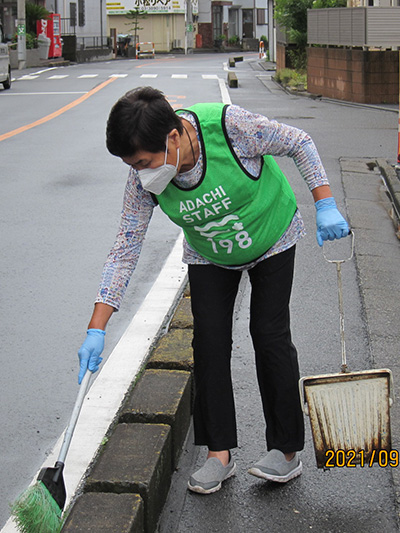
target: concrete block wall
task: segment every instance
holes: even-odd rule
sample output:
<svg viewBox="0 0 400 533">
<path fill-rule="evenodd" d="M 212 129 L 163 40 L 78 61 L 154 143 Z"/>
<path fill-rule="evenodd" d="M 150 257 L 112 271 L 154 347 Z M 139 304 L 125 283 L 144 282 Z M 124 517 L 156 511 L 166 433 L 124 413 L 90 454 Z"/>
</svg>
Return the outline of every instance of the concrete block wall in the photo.
<svg viewBox="0 0 400 533">
<path fill-rule="evenodd" d="M 128 394 L 116 418 L 116 423 L 109 438 L 100 451 L 83 485 L 83 490 L 70 510 L 62 529 L 63 533 L 79 532 L 126 533 L 152 533 L 156 531 L 159 518 L 169 490 L 172 474 L 177 464 L 189 428 L 192 402 L 192 382 L 193 360 L 191 347 L 193 322 L 191 312 L 189 291 L 186 290 L 176 310 L 167 333 L 159 341 L 150 355 L 141 375 Z"/>
<path fill-rule="evenodd" d="M 387 50 L 380 51 L 374 50 L 360 50 L 354 49 L 309 47 L 308 52 L 307 81 L 307 88 L 308 92 L 326 97 L 354 102 L 370 104 L 399 103 L 399 52 Z"/>
</svg>

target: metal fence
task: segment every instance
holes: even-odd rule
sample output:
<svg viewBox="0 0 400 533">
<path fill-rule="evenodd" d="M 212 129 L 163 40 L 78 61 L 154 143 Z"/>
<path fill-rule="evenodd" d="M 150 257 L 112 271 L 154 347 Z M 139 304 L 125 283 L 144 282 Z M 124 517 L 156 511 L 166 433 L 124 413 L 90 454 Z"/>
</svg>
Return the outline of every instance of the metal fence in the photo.
<svg viewBox="0 0 400 533">
<path fill-rule="evenodd" d="M 308 10 L 308 44 L 330 45 L 355 47 L 394 48 L 400 47 L 400 7 L 359 7 L 355 8 L 340 8 L 314 9 Z"/>
<path fill-rule="evenodd" d="M 110 40 L 107 36 L 100 37 L 102 36 L 92 36 L 88 37 L 77 37 L 77 49 L 83 50 L 94 49 L 99 49 L 106 48 L 110 46 Z"/>
<path fill-rule="evenodd" d="M 105 36 L 81 36 L 77 35 L 76 19 L 72 18 L 61 18 L 61 35 L 64 37 L 70 36 L 74 36 L 76 40 L 76 50 L 84 50 L 97 49 L 108 48 L 110 45 L 110 41 L 109 37 Z"/>
<path fill-rule="evenodd" d="M 61 25 L 60 29 L 61 31 L 61 35 L 76 35 L 76 19 L 66 18 L 61 18 Z"/>
</svg>

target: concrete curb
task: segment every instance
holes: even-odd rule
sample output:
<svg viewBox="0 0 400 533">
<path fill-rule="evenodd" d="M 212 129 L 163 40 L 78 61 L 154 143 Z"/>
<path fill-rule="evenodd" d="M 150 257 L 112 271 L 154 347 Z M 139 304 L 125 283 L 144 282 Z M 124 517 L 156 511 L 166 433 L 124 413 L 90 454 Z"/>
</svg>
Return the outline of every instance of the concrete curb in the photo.
<svg viewBox="0 0 400 533">
<path fill-rule="evenodd" d="M 189 292 L 186 290 L 174 314 L 167 333 L 160 339 L 151 353 L 139 378 L 132 386 L 116 417 L 115 424 L 99 452 L 83 485 L 81 494 L 77 497 L 65 521 L 62 531 L 88 533 L 93 531 L 107 533 L 152 533 L 156 530 L 159 518 L 169 491 L 172 475 L 176 467 L 189 429 L 192 400 L 192 380 L 193 362 L 191 346 L 193 322 L 191 313 Z"/>
<path fill-rule="evenodd" d="M 378 159 L 377 163 L 386 186 L 390 200 L 393 206 L 393 212 L 391 216 L 395 226 L 396 232 L 397 237 L 400 238 L 400 181 L 399 176 L 396 171 L 394 167 L 389 164 L 386 160 L 382 159 Z"/>
</svg>

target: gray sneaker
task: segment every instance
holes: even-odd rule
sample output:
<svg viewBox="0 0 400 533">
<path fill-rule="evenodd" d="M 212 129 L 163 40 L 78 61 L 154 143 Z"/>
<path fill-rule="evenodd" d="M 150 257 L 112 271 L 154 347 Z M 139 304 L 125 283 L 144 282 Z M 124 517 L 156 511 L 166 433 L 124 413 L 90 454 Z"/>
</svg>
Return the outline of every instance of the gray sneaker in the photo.
<svg viewBox="0 0 400 533">
<path fill-rule="evenodd" d="M 208 494 L 216 492 L 222 487 L 222 482 L 235 474 L 236 469 L 236 465 L 231 456 L 228 466 L 224 467 L 219 459 L 214 457 L 209 458 L 202 467 L 191 476 L 187 486 L 191 491 L 202 494 Z"/>
<path fill-rule="evenodd" d="M 279 450 L 273 449 L 267 453 L 267 455 L 258 461 L 253 467 L 248 470 L 248 473 L 261 478 L 264 479 L 277 482 L 284 483 L 298 476 L 302 473 L 302 464 L 297 453 L 291 461 L 287 461 L 284 454 Z"/>
</svg>

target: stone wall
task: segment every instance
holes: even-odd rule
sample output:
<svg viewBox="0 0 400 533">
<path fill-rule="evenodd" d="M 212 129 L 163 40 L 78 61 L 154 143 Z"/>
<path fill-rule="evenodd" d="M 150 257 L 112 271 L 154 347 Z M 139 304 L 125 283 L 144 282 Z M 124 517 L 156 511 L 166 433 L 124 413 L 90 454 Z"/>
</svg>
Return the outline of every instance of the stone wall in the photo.
<svg viewBox="0 0 400 533">
<path fill-rule="evenodd" d="M 399 103 L 399 52 L 388 50 L 379 51 L 355 49 L 308 47 L 307 88 L 308 92 L 331 98 L 354 102 L 372 104 Z"/>
<path fill-rule="evenodd" d="M 25 68 L 41 66 L 43 63 L 40 58 L 39 53 L 39 49 L 27 49 L 26 52 L 26 59 Z M 11 70 L 18 70 L 18 50 L 9 50 Z"/>
</svg>

